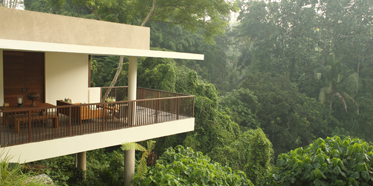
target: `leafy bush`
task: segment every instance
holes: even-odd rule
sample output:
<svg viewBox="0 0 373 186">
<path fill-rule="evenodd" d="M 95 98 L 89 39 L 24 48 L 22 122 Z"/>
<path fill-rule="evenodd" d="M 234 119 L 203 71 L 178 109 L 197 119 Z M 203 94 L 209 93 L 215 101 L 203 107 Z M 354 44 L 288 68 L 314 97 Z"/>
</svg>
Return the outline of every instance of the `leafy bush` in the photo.
<svg viewBox="0 0 373 186">
<path fill-rule="evenodd" d="M 68 185 L 70 184 L 69 180 L 76 175 L 75 173 L 80 170 L 76 168 L 75 167 L 75 159 L 73 155 L 68 155 L 70 156 L 63 156 L 39 161 L 25 164 L 24 169 L 26 171 L 37 173 L 43 173 L 47 175 L 53 180 L 56 185 Z"/>
<path fill-rule="evenodd" d="M 11 163 L 9 162 L 10 158 L 8 154 L 3 151 L 1 152 L 0 153 L 0 157 L 2 157 L 0 160 L 0 185 L 3 186 L 21 186 L 25 185 L 32 186 L 46 185 L 45 184 L 39 182 L 41 181 L 35 180 L 31 181 L 32 174 L 22 172 L 22 167 L 20 164 L 16 163 Z"/>
<path fill-rule="evenodd" d="M 234 173 L 232 172 L 231 168 L 222 166 L 218 163 L 211 163 L 209 157 L 205 156 L 200 152 L 195 152 L 189 147 L 185 148 L 182 146 L 178 146 L 174 148 L 168 148 L 166 152 L 159 158 L 155 167 L 150 169 L 144 179 L 138 177 L 134 179 L 133 183 L 136 185 L 203 185 L 253 185 L 250 180 L 247 179 L 245 173 L 241 171 Z"/>
<path fill-rule="evenodd" d="M 277 167 L 266 175 L 268 176 L 261 182 L 267 185 L 316 185 L 314 186 L 323 185 L 359 185 L 364 186 L 373 185 L 373 162 L 371 161 L 373 157 L 373 146 L 370 145 L 362 140 L 355 138 L 354 139 L 346 138 L 342 141 L 337 135 L 335 137 L 323 139 L 320 138 L 315 141 L 306 148 L 298 148 L 287 153 L 281 154 L 277 161 Z"/>
<path fill-rule="evenodd" d="M 222 164 L 230 166 L 234 170 L 240 170 L 244 171 L 249 179 L 256 185 L 260 185 L 261 181 L 271 167 L 270 163 L 273 154 L 272 145 L 262 130 L 259 128 L 255 130 L 249 130 L 241 134 L 235 141 L 230 144 L 223 147 L 217 147 L 213 149 L 214 150 L 207 154 L 212 158 L 213 161 L 217 161 Z"/>
<path fill-rule="evenodd" d="M 35 167 L 37 166 L 42 167 L 38 172 L 47 174 L 54 181 L 56 185 L 72 185 L 76 186 L 97 185 L 111 185 L 109 186 L 124 185 L 124 157 L 123 152 L 119 149 L 115 151 L 109 153 L 105 152 L 105 149 L 100 149 L 87 152 L 87 162 L 86 179 L 84 182 L 83 175 L 83 171 L 79 168 L 75 167 L 75 156 L 73 155 L 64 156 L 48 159 L 27 164 L 28 166 Z M 34 172 L 36 170 L 30 170 Z"/>
</svg>

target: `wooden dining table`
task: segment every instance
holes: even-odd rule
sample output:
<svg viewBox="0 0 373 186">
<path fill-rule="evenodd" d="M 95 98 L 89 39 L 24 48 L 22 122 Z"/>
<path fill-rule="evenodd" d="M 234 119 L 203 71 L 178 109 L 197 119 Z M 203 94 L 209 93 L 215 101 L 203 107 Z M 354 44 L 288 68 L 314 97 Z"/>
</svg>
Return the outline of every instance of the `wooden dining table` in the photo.
<svg viewBox="0 0 373 186">
<path fill-rule="evenodd" d="M 3 107 L 5 106 L 1 107 L 0 108 L 3 111 L 13 111 L 11 112 L 3 112 L 3 124 L 8 125 L 8 120 L 9 116 L 11 116 L 15 114 L 27 114 L 28 111 L 25 109 L 36 109 L 31 111 L 32 113 L 36 113 L 39 115 L 37 116 L 42 116 L 45 111 L 45 109 L 50 108 L 56 107 L 57 106 L 47 103 L 38 103 L 36 107 L 34 106 L 27 105 L 23 105 L 22 107 L 13 106 Z"/>
</svg>

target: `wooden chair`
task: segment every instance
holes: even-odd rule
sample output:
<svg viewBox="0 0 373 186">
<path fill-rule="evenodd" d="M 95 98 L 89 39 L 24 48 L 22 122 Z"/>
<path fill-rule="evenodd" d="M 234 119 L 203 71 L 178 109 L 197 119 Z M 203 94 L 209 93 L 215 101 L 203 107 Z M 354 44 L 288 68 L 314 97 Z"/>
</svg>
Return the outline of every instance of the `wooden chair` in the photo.
<svg viewBox="0 0 373 186">
<path fill-rule="evenodd" d="M 68 105 L 74 106 L 71 109 L 71 117 L 77 119 L 79 122 L 79 124 L 82 124 L 82 121 L 85 120 L 93 119 L 98 118 L 107 119 L 107 110 L 103 109 L 91 109 L 86 106 L 81 106 L 80 103 L 72 104 L 61 100 L 57 100 L 57 106 L 61 106 Z M 58 108 L 57 110 L 57 114 L 63 114 L 70 117 L 69 110 L 68 108 Z"/>
</svg>

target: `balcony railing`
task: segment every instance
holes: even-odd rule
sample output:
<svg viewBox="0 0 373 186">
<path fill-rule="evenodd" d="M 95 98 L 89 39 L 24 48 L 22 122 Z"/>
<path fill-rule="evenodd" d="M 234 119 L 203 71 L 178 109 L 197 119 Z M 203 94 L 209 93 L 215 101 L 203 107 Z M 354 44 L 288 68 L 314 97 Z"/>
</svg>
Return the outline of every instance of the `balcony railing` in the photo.
<svg viewBox="0 0 373 186">
<path fill-rule="evenodd" d="M 194 96 L 182 94 L 160 91 L 142 88 L 138 88 L 137 100 L 130 101 L 126 100 L 127 87 L 115 87 L 112 92 L 117 99 L 117 102 L 111 102 L 87 104 L 70 104 L 65 102 L 57 101 L 57 106 L 39 108 L 25 108 L 14 110 L 1 110 L 0 146 L 9 146 L 40 141 L 50 140 L 60 138 L 94 133 L 121 129 L 183 119 L 194 117 Z"/>
<path fill-rule="evenodd" d="M 172 97 L 188 96 L 190 95 L 184 94 L 171 92 L 158 90 L 151 89 L 138 87 L 137 89 L 137 93 L 136 100 L 147 99 L 159 98 Z M 115 88 L 114 86 L 107 97 L 116 98 L 116 101 L 124 101 L 128 100 L 128 86 L 116 86 Z M 102 99 L 104 94 L 109 87 L 101 87 L 101 101 Z"/>
</svg>

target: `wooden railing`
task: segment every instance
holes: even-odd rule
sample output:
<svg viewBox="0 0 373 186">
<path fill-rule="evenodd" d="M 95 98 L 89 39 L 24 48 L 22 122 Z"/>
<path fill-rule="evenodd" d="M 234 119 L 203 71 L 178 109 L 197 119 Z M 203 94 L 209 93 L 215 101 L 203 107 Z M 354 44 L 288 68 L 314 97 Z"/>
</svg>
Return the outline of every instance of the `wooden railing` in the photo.
<svg viewBox="0 0 373 186">
<path fill-rule="evenodd" d="M 119 101 L 107 103 L 83 104 L 66 104 L 59 106 L 40 108 L 31 108 L 31 107 L 14 110 L 4 110 L 0 111 L 2 117 L 0 129 L 0 146 L 9 146 L 27 143 L 81 135 L 140 126 L 194 117 L 194 96 L 158 91 L 145 89 L 139 89 L 138 94 L 142 98 L 148 98 L 131 101 Z M 174 95 L 178 95 L 173 97 L 161 97 L 165 95 Z M 160 98 L 151 98 L 158 95 Z"/>
<path fill-rule="evenodd" d="M 178 93 L 151 89 L 138 87 L 137 89 L 137 93 L 136 100 L 145 99 L 161 98 L 170 97 L 188 96 L 190 95 Z M 116 101 L 124 101 L 128 100 L 128 86 L 114 86 L 107 97 L 116 98 Z M 101 101 L 103 98 L 103 96 L 109 87 L 101 87 Z"/>
</svg>

